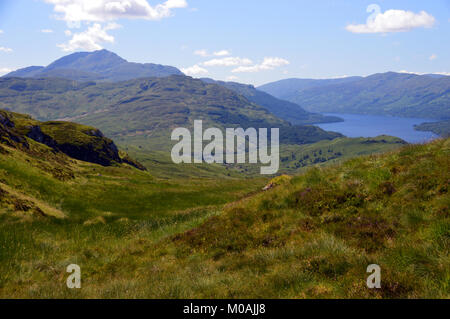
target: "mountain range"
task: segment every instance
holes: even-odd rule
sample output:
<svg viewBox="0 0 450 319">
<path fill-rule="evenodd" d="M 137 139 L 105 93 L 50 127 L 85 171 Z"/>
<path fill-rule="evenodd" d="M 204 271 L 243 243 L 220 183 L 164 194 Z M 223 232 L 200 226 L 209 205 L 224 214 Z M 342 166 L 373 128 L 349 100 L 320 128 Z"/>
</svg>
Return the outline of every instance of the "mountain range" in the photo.
<svg viewBox="0 0 450 319">
<path fill-rule="evenodd" d="M 151 64 L 130 63 L 116 54 L 106 50 L 102 50 L 91 52 L 81 52 L 68 55 L 57 60 L 46 67 L 36 66 L 27 67 L 10 73 L 4 76 L 6 78 L 14 77 L 29 78 L 60 78 L 84 82 L 94 81 L 97 82 L 115 82 L 140 78 L 151 77 L 163 77 L 173 75 L 183 75 L 181 71 L 173 67 Z M 257 90 L 252 86 L 243 85 L 238 83 L 215 81 L 211 79 L 202 79 L 207 82 L 221 85 L 237 93 L 246 97 L 249 101 L 264 107 L 277 116 L 294 124 L 308 124 L 340 121 L 339 118 L 310 113 L 306 111 L 299 106 L 291 102 L 280 100 L 262 91 Z"/>
<path fill-rule="evenodd" d="M 177 68 L 152 64 L 131 63 L 112 52 L 101 50 L 92 52 L 79 52 L 60 58 L 46 67 L 31 67 L 19 70 L 0 78 L 0 108 L 31 115 L 42 121 L 61 120 L 74 121 L 99 128 L 109 137 L 124 145 L 129 145 L 154 151 L 166 150 L 171 146 L 167 142 L 173 128 L 181 126 L 191 128 L 195 119 L 203 119 L 207 125 L 223 128 L 230 127 L 280 127 L 281 144 L 305 144 L 342 137 L 339 133 L 328 132 L 308 124 L 340 121 L 337 117 L 324 116 L 317 112 L 376 114 L 445 119 L 450 118 L 450 77 L 392 73 L 376 74 L 371 76 L 321 80 L 295 79 L 284 80 L 259 87 L 232 82 L 217 81 L 210 79 L 194 79 L 183 74 Z M 440 131 L 448 125 L 444 122 L 438 126 Z"/>
<path fill-rule="evenodd" d="M 439 75 L 421 75 L 390 72 L 363 77 L 352 77 L 340 79 L 322 80 L 289 79 L 263 85 L 259 89 L 275 96 L 298 104 L 308 111 L 313 112 L 368 114 L 437 119 L 450 119 L 450 77 Z"/>
<path fill-rule="evenodd" d="M 79 81 L 122 81 L 136 78 L 147 77 L 162 77 L 172 75 L 183 75 L 181 71 L 174 67 L 148 63 L 143 64 L 129 62 L 112 52 L 105 50 L 90 52 L 77 52 L 61 58 L 46 66 L 33 66 L 17 70 L 5 75 L 4 77 L 46 78 L 62 78 Z"/>
<path fill-rule="evenodd" d="M 428 118 L 446 120 L 450 117 L 450 77 L 432 74 L 422 75 L 389 72 L 363 77 L 358 76 L 335 79 L 316 80 L 312 79 L 287 79 L 271 83 L 258 87 L 232 82 L 215 81 L 211 79 L 201 79 L 210 84 L 218 84 L 244 97 L 248 100 L 265 108 L 278 117 L 295 124 L 309 124 L 339 121 L 337 117 L 326 117 L 317 113 L 349 113 L 387 115 Z M 105 50 L 90 52 L 79 52 L 63 57 L 44 67 L 33 66 L 8 73 L 4 78 L 20 77 L 25 78 L 60 78 L 82 82 L 117 82 L 142 78 L 155 77 L 159 78 L 174 75 L 184 75 L 178 68 L 148 63 L 144 64 L 129 62 L 112 52 Z"/>
<path fill-rule="evenodd" d="M 195 119 L 202 119 L 206 125 L 222 128 L 237 127 L 263 127 L 267 128 L 276 127 L 280 129 L 280 142 L 284 144 L 300 144 L 311 143 L 326 139 L 332 139 L 343 136 L 337 133 L 327 132 L 315 126 L 304 126 L 294 125 L 277 117 L 264 108 L 247 100 L 244 96 L 217 84 L 208 84 L 203 81 L 182 75 L 174 75 L 161 78 L 144 78 L 112 83 L 100 82 L 76 82 L 69 80 L 54 78 L 0 78 L 0 108 L 31 115 L 40 120 L 60 120 L 73 121 L 97 127 L 109 137 L 120 143 L 128 145 L 136 145 L 153 150 L 166 150 L 170 148 L 170 132 L 177 127 L 191 128 Z"/>
</svg>

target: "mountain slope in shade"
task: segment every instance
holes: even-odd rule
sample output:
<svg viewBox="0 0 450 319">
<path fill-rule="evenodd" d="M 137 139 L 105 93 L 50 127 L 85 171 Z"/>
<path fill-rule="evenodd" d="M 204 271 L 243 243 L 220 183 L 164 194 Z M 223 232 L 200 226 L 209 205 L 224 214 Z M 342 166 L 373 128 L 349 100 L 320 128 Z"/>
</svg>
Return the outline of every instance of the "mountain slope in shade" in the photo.
<svg viewBox="0 0 450 319">
<path fill-rule="evenodd" d="M 276 98 L 269 94 L 260 90 L 256 89 L 253 85 L 249 85 L 233 82 L 216 81 L 209 78 L 203 78 L 202 81 L 209 83 L 214 83 L 225 87 L 247 98 L 248 100 L 265 108 L 275 115 L 294 124 L 304 125 L 309 124 L 327 123 L 341 121 L 339 118 L 331 116 L 326 116 L 319 114 L 305 111 L 302 107 L 294 103 Z"/>
<path fill-rule="evenodd" d="M 8 74 L 3 77 L 31 77 L 43 70 L 46 67 L 40 66 L 32 66 L 24 68 L 8 73 L 10 74 Z"/>
<path fill-rule="evenodd" d="M 258 89 L 274 96 L 278 98 L 283 99 L 290 101 L 295 97 L 296 93 L 306 89 L 317 87 L 327 86 L 329 85 L 347 83 L 362 79 L 362 77 L 354 76 L 356 77 L 349 77 L 337 79 L 299 79 L 295 78 L 287 79 L 269 83 L 258 87 Z"/>
<path fill-rule="evenodd" d="M 61 58 L 55 61 L 46 67 L 30 67 L 11 72 L 3 77 L 33 77 L 38 78 L 59 77 L 72 80 L 83 81 L 120 81 L 144 77 L 162 77 L 172 75 L 182 75 L 181 71 L 174 67 L 148 63 L 144 64 L 129 62 L 112 52 L 105 50 L 90 52 L 77 52 Z"/>
<path fill-rule="evenodd" d="M 420 75 L 389 72 L 387 73 L 375 74 L 364 78 L 353 79 L 348 82 L 343 82 L 304 88 L 291 91 L 286 98 L 290 101 L 304 106 L 306 110 L 313 112 L 347 113 L 362 114 L 387 115 L 409 117 L 446 119 L 450 118 L 450 76 L 440 76 Z M 271 86 L 266 84 L 265 88 L 270 90 Z"/>
</svg>

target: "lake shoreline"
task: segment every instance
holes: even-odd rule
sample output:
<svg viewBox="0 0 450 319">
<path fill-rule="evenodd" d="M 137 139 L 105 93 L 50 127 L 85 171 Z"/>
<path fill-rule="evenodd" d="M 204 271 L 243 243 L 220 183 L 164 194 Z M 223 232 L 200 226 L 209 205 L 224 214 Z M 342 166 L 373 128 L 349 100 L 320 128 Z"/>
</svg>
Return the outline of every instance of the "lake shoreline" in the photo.
<svg viewBox="0 0 450 319">
<path fill-rule="evenodd" d="M 401 138 L 409 143 L 423 143 L 440 137 L 431 131 L 416 130 L 416 127 L 424 123 L 434 123 L 440 121 L 436 119 L 412 118 L 408 118 L 392 116 L 358 114 L 336 113 L 321 113 L 322 115 L 338 117 L 344 120 L 340 122 L 326 123 L 319 123 L 313 124 L 325 130 L 337 132 L 349 137 L 375 137 L 381 135 L 389 135 Z"/>
</svg>

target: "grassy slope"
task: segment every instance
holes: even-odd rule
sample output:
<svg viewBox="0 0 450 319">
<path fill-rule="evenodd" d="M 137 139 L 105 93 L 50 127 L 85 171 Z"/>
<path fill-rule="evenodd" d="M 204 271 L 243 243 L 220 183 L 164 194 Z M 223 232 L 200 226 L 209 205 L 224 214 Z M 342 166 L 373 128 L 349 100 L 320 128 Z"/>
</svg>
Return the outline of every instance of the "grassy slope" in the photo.
<svg viewBox="0 0 450 319">
<path fill-rule="evenodd" d="M 303 145 L 290 145 L 282 147 L 280 154 L 282 172 L 293 174 L 308 168 L 313 165 L 317 165 L 322 166 L 335 164 L 353 157 L 372 154 L 394 150 L 406 144 L 403 140 L 395 137 L 382 135 L 374 138 L 338 138 L 330 141 L 324 140 L 313 144 Z"/>
<path fill-rule="evenodd" d="M 31 193 L 61 209 L 70 217 L 62 220 L 39 218 L 31 222 L 18 222 L 7 212 L 1 215 L 0 244 L 0 297 L 11 297 L 292 297 L 450 297 L 449 226 L 448 197 L 450 142 L 447 138 L 428 145 L 407 146 L 388 155 L 355 158 L 339 166 L 312 169 L 285 184 L 228 205 L 222 210 L 219 205 L 242 195 L 258 185 L 258 181 L 212 181 L 157 182 L 146 173 L 132 169 L 123 177 L 125 167 L 103 168 L 96 165 L 76 163 L 75 180 L 69 183 L 61 183 L 49 176 L 42 178 L 39 168 L 31 168 L 26 158 L 17 158 L 13 161 L 0 157 L 0 179 L 12 187 Z M 82 268 L 82 290 L 70 290 L 65 287 L 65 266 L 77 262 Z M 368 290 L 365 286 L 367 264 L 378 263 L 382 269 L 382 290 Z M 136 219 L 123 220 L 126 215 Z M 81 212 L 82 218 L 74 218 Z"/>
<path fill-rule="evenodd" d="M 178 179 L 173 177 L 169 180 L 155 178 L 150 173 L 137 170 L 125 164 L 109 167 L 73 160 L 60 153 L 55 154 L 40 144 L 28 140 L 32 149 L 29 153 L 4 145 L 0 146 L 0 295 L 4 297 L 15 297 L 14 293 L 6 293 L 4 289 L 13 277 L 26 285 L 35 280 L 39 283 L 45 262 L 42 257 L 48 261 L 61 258 L 63 263 L 76 251 L 87 252 L 84 248 L 96 250 L 113 246 L 121 251 L 120 246 L 126 243 L 125 237 L 131 236 L 138 241 L 140 231 L 157 239 L 163 236 L 193 227 L 207 217 L 218 212 L 225 203 L 235 200 L 262 187 L 266 180 L 261 178 L 247 179 L 223 178 L 219 180 L 195 177 Z M 39 272 L 38 276 L 33 278 L 27 275 L 29 270 Z M 41 253 L 55 255 L 44 257 Z M 21 278 L 27 278 L 24 283 Z M 33 290 L 33 283 L 29 288 Z"/>
<path fill-rule="evenodd" d="M 450 178 L 450 140 L 446 139 L 427 145 L 409 146 L 389 155 L 356 158 L 338 166 L 321 170 L 312 169 L 283 186 L 229 206 L 222 215 L 212 218 L 200 227 L 177 237 L 174 244 L 179 254 L 185 253 L 181 259 L 186 263 L 185 271 L 199 266 L 219 283 L 229 283 L 221 289 L 205 286 L 203 290 L 193 288 L 191 292 L 203 297 L 207 295 L 260 297 L 450 297 L 450 261 L 448 253 L 450 246 L 450 230 L 448 189 Z M 380 264 L 382 271 L 382 289 L 373 291 L 365 288 L 366 266 L 372 263 Z M 196 252 L 197 261 L 193 262 L 192 251 Z"/>
<path fill-rule="evenodd" d="M 394 150 L 406 144 L 407 143 L 398 138 L 389 136 L 380 136 L 372 138 L 339 138 L 331 140 L 324 140 L 313 144 L 297 145 L 280 145 L 280 168 L 277 174 L 297 174 L 306 170 L 313 166 L 329 166 L 357 156 L 367 155 L 385 152 Z M 237 164 L 235 165 L 227 165 L 228 172 L 239 172 L 243 174 L 251 176 L 259 173 L 260 165 Z M 141 162 L 146 163 L 145 157 L 138 153 L 131 151 L 130 153 Z"/>
<path fill-rule="evenodd" d="M 222 178 L 218 181 L 213 179 L 191 177 L 164 179 L 156 178 L 148 172 L 138 170 L 124 164 L 107 167 L 71 159 L 60 153 L 55 155 L 49 150 L 44 149 L 39 145 L 31 155 L 10 147 L 2 146 L 2 155 L 0 159 L 0 181 L 8 187 L 39 199 L 47 204 L 64 212 L 71 220 L 84 220 L 100 216 L 114 216 L 113 220 L 123 217 L 138 219 L 144 219 L 165 215 L 170 212 L 216 204 L 223 204 L 246 194 L 264 183 L 263 178 L 248 179 Z M 13 212 L 15 208 L 3 207 L 3 213 Z"/>
</svg>

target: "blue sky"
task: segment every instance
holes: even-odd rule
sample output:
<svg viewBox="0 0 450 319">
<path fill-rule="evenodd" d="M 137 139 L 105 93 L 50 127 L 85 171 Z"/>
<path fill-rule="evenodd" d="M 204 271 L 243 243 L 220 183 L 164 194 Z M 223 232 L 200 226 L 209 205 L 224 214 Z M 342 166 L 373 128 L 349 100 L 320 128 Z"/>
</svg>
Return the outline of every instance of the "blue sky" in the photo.
<svg viewBox="0 0 450 319">
<path fill-rule="evenodd" d="M 370 74 L 389 71 L 405 71 L 419 73 L 450 73 L 450 0 L 421 1 L 403 0 L 382 1 L 336 0 L 303 1 L 295 0 L 59 0 L 0 0 L 0 74 L 22 67 L 33 65 L 46 65 L 58 58 L 76 51 L 89 51 L 104 47 L 133 62 L 150 62 L 176 66 L 194 77 L 210 77 L 222 80 L 231 80 L 258 85 L 285 78 L 326 78 Z"/>
</svg>

